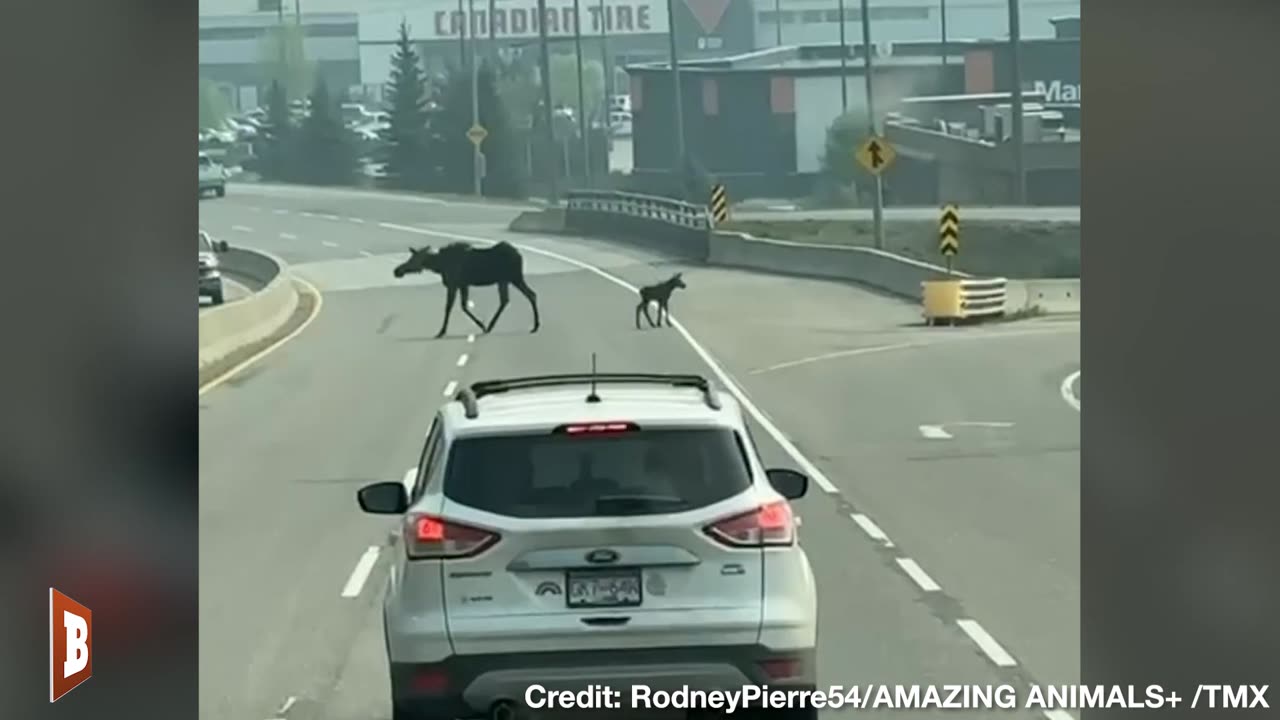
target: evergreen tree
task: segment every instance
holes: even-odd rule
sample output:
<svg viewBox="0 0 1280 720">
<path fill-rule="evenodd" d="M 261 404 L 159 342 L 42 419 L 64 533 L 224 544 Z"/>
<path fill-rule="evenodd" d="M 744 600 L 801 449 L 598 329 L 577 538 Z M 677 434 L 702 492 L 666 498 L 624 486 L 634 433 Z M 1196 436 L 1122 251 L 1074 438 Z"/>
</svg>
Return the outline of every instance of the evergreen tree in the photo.
<svg viewBox="0 0 1280 720">
<path fill-rule="evenodd" d="M 270 87 L 267 100 L 267 120 L 258 150 L 260 161 L 260 171 L 263 177 L 269 180 L 282 181 L 291 180 L 293 176 L 292 167 L 293 146 L 296 129 L 293 124 L 286 93 L 282 84 L 276 80 Z"/>
<path fill-rule="evenodd" d="M 324 81 L 320 79 L 310 97 L 310 111 L 299 128 L 297 146 L 297 161 L 298 180 L 307 183 L 325 185 L 354 184 L 358 169 L 358 156 L 355 136 L 343 125 L 340 113 Z"/>
<path fill-rule="evenodd" d="M 389 185 L 403 189 L 427 189 L 431 175 L 428 133 L 427 93 L 425 77 L 416 52 L 410 42 L 407 24 L 402 20 L 393 61 L 389 85 L 389 126 L 383 131 L 385 170 Z"/>
<path fill-rule="evenodd" d="M 482 63 L 478 74 L 479 122 L 488 132 L 480 150 L 485 154 L 485 173 L 482 190 L 486 196 L 517 198 L 523 197 L 524 183 L 520 170 L 522 149 L 513 132 L 508 114 L 498 93 L 495 73 L 488 63 Z M 442 172 L 447 191 L 470 194 L 473 190 L 473 147 L 466 134 L 472 123 L 471 102 L 471 78 L 464 69 L 449 73 L 440 103 L 441 107 L 432 122 L 433 156 Z"/>
</svg>

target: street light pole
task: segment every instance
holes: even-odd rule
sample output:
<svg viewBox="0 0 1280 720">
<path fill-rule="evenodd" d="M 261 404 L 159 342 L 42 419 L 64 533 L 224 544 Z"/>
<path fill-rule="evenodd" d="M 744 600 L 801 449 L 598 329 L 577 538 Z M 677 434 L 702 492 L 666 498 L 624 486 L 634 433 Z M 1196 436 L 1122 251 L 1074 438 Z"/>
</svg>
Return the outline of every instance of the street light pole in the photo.
<svg viewBox="0 0 1280 720">
<path fill-rule="evenodd" d="M 598 21 L 600 25 L 600 40 L 602 75 L 602 105 L 600 111 L 602 122 L 602 130 L 605 134 L 605 151 L 603 160 L 606 179 L 611 172 L 610 163 L 610 154 L 612 150 L 612 125 L 610 111 L 612 98 L 614 94 L 612 70 L 609 58 L 607 28 L 607 18 L 604 0 L 599 0 L 599 8 Z"/>
<path fill-rule="evenodd" d="M 576 62 L 579 126 L 581 140 L 584 186 L 590 186 L 590 124 L 585 103 L 581 25 L 581 15 L 580 0 L 574 0 L 574 37 Z"/>
<path fill-rule="evenodd" d="M 1014 160 L 1014 201 L 1016 205 L 1024 205 L 1026 201 L 1026 177 L 1024 151 L 1025 142 L 1020 51 L 1020 0 L 1008 0 L 1011 65 L 1012 65 L 1012 125 Z"/>
<path fill-rule="evenodd" d="M 840 60 L 842 112 L 847 112 L 848 104 L 847 65 L 848 48 L 846 34 L 846 25 L 847 19 L 845 11 L 845 0 L 839 0 L 838 5 L 839 27 Z"/>
<path fill-rule="evenodd" d="M 552 109 L 551 78 L 549 60 L 549 49 L 546 22 L 547 13 L 546 0 L 537 0 L 539 40 L 541 53 L 540 60 L 540 70 L 543 100 L 545 147 L 544 160 L 548 169 L 549 199 L 553 204 L 558 202 L 558 170 L 551 154 L 555 148 L 554 130 L 552 126 L 553 116 Z"/>
<path fill-rule="evenodd" d="M 673 0 L 667 0 L 669 46 L 670 50 L 671 73 L 674 102 L 676 149 L 676 156 L 674 163 L 677 178 L 683 183 L 684 160 L 686 155 L 682 90 L 680 77 L 676 38 L 674 6 Z"/>
<path fill-rule="evenodd" d="M 464 67 L 467 61 L 466 42 L 470 20 L 469 14 L 464 6 L 464 0 L 457 0 L 457 10 L 460 20 L 459 45 L 459 56 L 460 62 Z"/>
<path fill-rule="evenodd" d="M 864 58 L 864 72 L 869 129 L 873 136 L 879 136 L 877 117 L 875 109 L 873 86 L 873 54 L 869 23 L 870 18 L 869 13 L 868 0 L 861 0 L 863 54 Z M 883 222 L 883 183 L 879 174 L 875 174 L 875 194 L 873 210 L 873 221 L 875 244 L 876 249 L 884 249 Z"/>
<path fill-rule="evenodd" d="M 471 88 L 471 103 L 472 127 L 480 126 L 479 102 L 478 95 L 479 84 L 478 79 L 479 73 L 475 33 L 470 20 L 474 17 L 474 0 L 467 0 L 467 13 L 466 32 L 469 39 L 469 65 Z M 476 196 L 482 195 L 482 180 L 484 160 L 481 150 L 481 144 L 473 142 L 473 191 Z"/>
</svg>

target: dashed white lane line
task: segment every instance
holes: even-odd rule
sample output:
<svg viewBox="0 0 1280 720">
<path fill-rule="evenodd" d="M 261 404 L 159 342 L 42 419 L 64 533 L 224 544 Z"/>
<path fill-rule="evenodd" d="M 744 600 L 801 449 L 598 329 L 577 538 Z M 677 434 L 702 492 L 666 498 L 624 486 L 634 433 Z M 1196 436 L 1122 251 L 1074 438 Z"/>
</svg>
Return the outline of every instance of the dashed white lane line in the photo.
<svg viewBox="0 0 1280 720">
<path fill-rule="evenodd" d="M 328 220 L 335 220 L 335 221 L 340 219 L 338 216 L 330 214 L 326 214 L 320 213 L 322 214 L 317 214 L 317 217 Z"/>
<path fill-rule="evenodd" d="M 475 308 L 475 304 L 474 300 L 468 299 L 466 302 L 466 308 L 474 310 Z"/>
<path fill-rule="evenodd" d="M 456 362 L 457 367 L 462 367 L 466 365 L 469 359 L 469 355 L 465 353 L 458 358 L 457 363 Z"/>
<path fill-rule="evenodd" d="M 331 241 L 322 241 L 322 244 L 327 247 L 333 248 L 337 248 L 338 244 Z"/>
<path fill-rule="evenodd" d="M 352 223 L 359 224 L 363 224 L 366 222 L 363 219 L 354 217 L 348 217 L 347 220 Z"/>
<path fill-rule="evenodd" d="M 341 593 L 343 598 L 353 598 L 359 595 L 377 560 L 379 552 L 378 546 L 369 546 L 358 561 Z"/>
<path fill-rule="evenodd" d="M 1067 711 L 1059 709 L 1054 709 L 1052 710 L 1047 710 L 1043 711 L 1043 715 L 1049 720 L 1075 720 L 1075 718 Z"/>
<path fill-rule="evenodd" d="M 475 341 L 475 335 L 473 334 L 468 334 L 467 337 L 466 342 L 469 343 L 474 343 Z"/>
<path fill-rule="evenodd" d="M 993 663 L 1000 667 L 1013 667 L 1017 665 L 1016 660 L 976 621 L 969 619 L 961 619 L 956 621 L 958 626 L 974 641 Z"/>
<path fill-rule="evenodd" d="M 458 385 L 457 381 L 452 380 L 447 383 L 444 389 L 442 395 L 447 398 L 452 397 L 456 390 Z"/>
<path fill-rule="evenodd" d="M 361 249 L 360 254 L 366 257 L 373 257 L 374 253 L 371 252 L 366 250 L 362 250 Z"/>
<path fill-rule="evenodd" d="M 838 494 L 839 490 L 816 465 L 809 461 L 764 412 L 759 409 L 714 358 L 677 319 L 669 317 L 670 324 L 684 339 L 725 388 L 780 447 L 799 465 L 801 470 L 828 494 Z M 637 287 L 623 279 L 589 263 L 555 252 L 520 243 L 518 247 L 527 252 L 550 258 L 592 273 L 634 294 L 640 292 Z M 383 228 L 437 237 L 494 245 L 496 241 L 484 238 L 390 223 L 378 223 Z"/>
<path fill-rule="evenodd" d="M 1081 371 L 1078 370 L 1066 377 L 1061 384 L 1060 391 L 1065 402 L 1078 412 L 1081 411 L 1081 403 L 1079 398 L 1073 389 L 1074 385 L 1081 376 Z"/>
<path fill-rule="evenodd" d="M 941 588 L 915 561 L 909 558 L 897 558 L 896 561 L 903 571 L 925 592 L 938 592 Z"/>
<path fill-rule="evenodd" d="M 231 229 L 238 232 L 247 233 L 252 233 L 253 229 L 250 227 L 239 225 L 233 225 Z"/>
<path fill-rule="evenodd" d="M 941 427 L 936 425 L 920 425 L 918 429 L 921 435 L 926 439 L 939 440 L 943 440 L 952 439 L 953 436 Z"/>
<path fill-rule="evenodd" d="M 289 211 L 284 209 L 280 209 L 276 208 L 278 209 L 273 210 L 273 213 L 277 215 L 285 215 L 289 213 Z"/>
<path fill-rule="evenodd" d="M 317 213 L 304 211 L 299 214 L 303 216 L 310 218 L 316 218 L 320 216 L 316 214 Z"/>
<path fill-rule="evenodd" d="M 284 720 L 284 717 L 296 702 L 297 698 L 293 696 L 289 696 L 281 706 L 281 707 L 276 710 L 272 719 L 270 720 Z"/>
<path fill-rule="evenodd" d="M 296 240 L 299 238 L 295 235 L 290 233 L 281 232 L 278 236 L 282 239 L 289 240 Z"/>
<path fill-rule="evenodd" d="M 887 547 L 893 547 L 893 543 L 879 526 L 866 515 L 854 513 L 849 516 L 866 534 L 874 540 L 882 543 Z"/>
</svg>

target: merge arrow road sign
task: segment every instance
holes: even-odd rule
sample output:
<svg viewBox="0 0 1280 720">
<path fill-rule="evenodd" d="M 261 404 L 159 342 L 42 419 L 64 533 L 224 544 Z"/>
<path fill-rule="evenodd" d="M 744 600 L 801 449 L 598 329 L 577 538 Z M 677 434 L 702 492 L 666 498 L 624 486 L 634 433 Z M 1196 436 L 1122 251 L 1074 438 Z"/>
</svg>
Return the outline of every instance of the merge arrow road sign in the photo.
<svg viewBox="0 0 1280 720">
<path fill-rule="evenodd" d="M 948 204 L 943 207 L 943 211 L 940 219 L 939 236 L 939 252 L 949 257 L 958 254 L 960 248 L 959 231 L 960 222 L 958 208 L 955 204 Z"/>
<path fill-rule="evenodd" d="M 487 138 L 487 130 L 483 127 L 477 124 L 472 126 L 467 132 L 468 139 L 475 145 L 479 145 Z"/>
<path fill-rule="evenodd" d="M 893 163 L 896 158 L 896 152 L 887 140 L 873 135 L 860 145 L 855 154 L 856 158 L 869 172 L 878 175 Z"/>
</svg>

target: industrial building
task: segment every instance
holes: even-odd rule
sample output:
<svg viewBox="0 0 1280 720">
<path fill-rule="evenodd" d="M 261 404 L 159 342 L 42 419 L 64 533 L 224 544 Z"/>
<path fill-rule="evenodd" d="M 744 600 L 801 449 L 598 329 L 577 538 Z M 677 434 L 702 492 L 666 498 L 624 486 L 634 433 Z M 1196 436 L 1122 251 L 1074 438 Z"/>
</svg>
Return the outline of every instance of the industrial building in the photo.
<svg viewBox="0 0 1280 720">
<path fill-rule="evenodd" d="M 843 112 L 866 113 L 861 44 L 850 43 L 842 76 L 839 45 L 786 47 L 680 65 L 686 149 L 702 169 L 725 182 L 736 197 L 796 197 L 810 194 L 819 180 L 828 128 Z M 953 40 L 944 45 L 937 41 L 871 46 L 876 107 L 898 159 L 883 176 L 887 204 L 933 204 L 945 198 L 957 202 L 998 204 L 1011 200 L 1014 176 L 1010 141 L 1011 60 L 1008 41 Z M 1025 40 L 1021 43 L 1028 201 L 1039 204 L 1073 204 L 1079 201 L 1080 74 L 1078 18 L 1055 21 L 1057 37 Z M 657 192 L 670 188 L 672 168 L 677 167 L 674 101 L 669 63 L 630 66 L 633 121 L 633 187 Z"/>
</svg>

